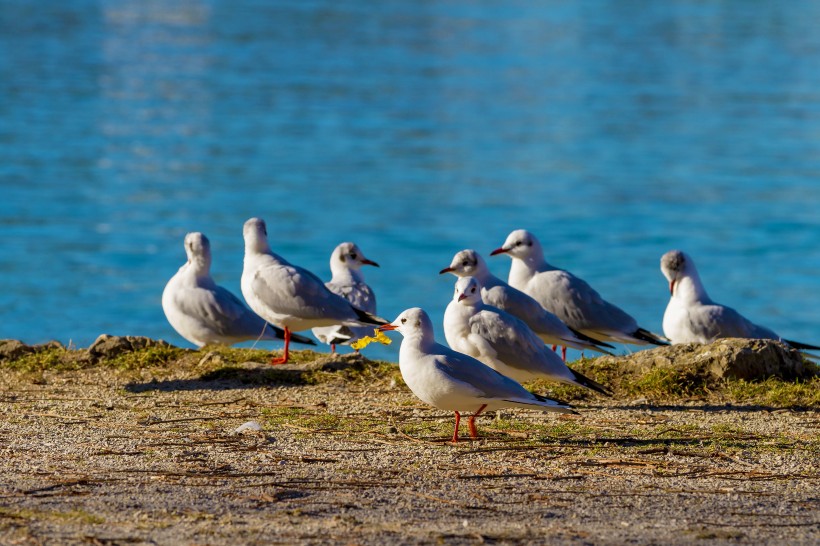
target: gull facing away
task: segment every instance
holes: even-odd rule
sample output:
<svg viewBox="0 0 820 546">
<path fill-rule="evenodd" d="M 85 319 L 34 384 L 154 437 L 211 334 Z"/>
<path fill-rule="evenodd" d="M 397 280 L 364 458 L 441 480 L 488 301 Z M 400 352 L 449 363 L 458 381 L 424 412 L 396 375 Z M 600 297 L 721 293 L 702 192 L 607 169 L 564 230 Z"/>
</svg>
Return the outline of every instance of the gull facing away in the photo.
<svg viewBox="0 0 820 546">
<path fill-rule="evenodd" d="M 563 346 L 563 358 L 565 359 L 566 347 L 571 347 L 582 351 L 588 349 L 609 354 L 602 346 L 612 348 L 612 346 L 589 337 L 570 328 L 560 319 L 527 294 L 511 286 L 491 273 L 485 261 L 475 250 L 466 249 L 456 253 L 449 267 L 442 269 L 439 274 L 451 273 L 459 277 L 473 276 L 481 284 L 481 297 L 485 303 L 503 310 L 521 319 L 546 343 Z"/>
<path fill-rule="evenodd" d="M 820 350 L 820 347 L 799 342 L 783 339 L 773 331 L 765 327 L 755 324 L 730 307 L 715 303 L 708 295 L 701 281 L 694 262 L 688 254 L 678 250 L 671 250 L 662 256 L 660 262 L 661 271 L 669 282 L 670 300 L 663 316 L 663 328 L 665 336 L 674 344 L 685 343 L 710 343 L 716 339 L 729 337 L 779 340 L 799 350 Z"/>
<path fill-rule="evenodd" d="M 567 405 L 530 392 L 518 383 L 471 357 L 448 348 L 436 342 L 432 323 L 426 312 L 419 308 L 410 308 L 401 313 L 393 322 L 379 327 L 381 331 L 398 330 L 404 337 L 400 347 L 399 363 L 402 377 L 413 393 L 424 402 L 437 408 L 455 412 L 455 426 L 452 441 L 457 443 L 460 412 L 474 411 L 468 422 L 471 438 L 478 438 L 474 419 L 484 411 L 507 407 L 518 407 L 563 413 L 576 413 Z"/>
<path fill-rule="evenodd" d="M 519 382 L 524 382 L 541 378 L 590 389 L 605 395 L 610 394 L 604 386 L 570 369 L 556 353 L 548 348 L 538 336 L 520 319 L 502 310 L 483 303 L 480 283 L 473 277 L 463 277 L 456 280 L 453 300 L 448 304 L 444 316 L 444 330 L 447 341 L 452 349 L 476 358 L 498 372 Z"/>
<path fill-rule="evenodd" d="M 200 232 L 186 234 L 184 241 L 187 261 L 167 283 L 162 294 L 162 305 L 166 318 L 174 329 L 184 338 L 198 347 L 213 344 L 231 345 L 239 342 L 258 339 L 271 340 L 284 338 L 284 332 L 280 329 L 270 325 L 249 309 L 231 292 L 215 283 L 210 274 L 212 258 L 209 239 Z M 315 345 L 313 340 L 298 335 L 293 341 Z"/>
<path fill-rule="evenodd" d="M 351 242 L 343 242 L 337 246 L 331 254 L 330 263 L 332 278 L 325 285 L 330 291 L 346 299 L 355 307 L 372 315 L 376 315 L 376 297 L 371 287 L 367 285 L 360 269 L 365 265 L 379 267 L 379 264 L 366 258 L 357 245 Z M 334 326 L 313 328 L 312 332 L 320 341 L 331 345 L 331 351 L 335 352 L 335 344 L 348 344 L 365 335 L 372 333 L 372 327 L 353 327 L 342 325 Z"/>
<path fill-rule="evenodd" d="M 251 218 L 244 223 L 243 230 L 245 245 L 244 266 L 241 281 L 242 293 L 251 308 L 265 320 L 284 329 L 285 348 L 283 357 L 272 360 L 271 364 L 282 364 L 288 362 L 290 340 L 293 332 L 317 327 L 341 324 L 351 326 L 361 326 L 365 324 L 383 325 L 385 321 L 356 308 L 342 297 L 330 291 L 316 275 L 306 269 L 291 264 L 280 256 L 272 252 L 268 243 L 265 222 L 258 218 Z"/>
<path fill-rule="evenodd" d="M 548 310 L 555 314 L 571 328 L 597 340 L 642 345 L 648 344 L 663 345 L 668 344 L 654 334 L 638 326 L 636 320 L 620 308 L 606 301 L 585 281 L 564 270 L 558 269 L 546 262 L 541 245 L 534 235 L 525 230 L 517 230 L 510 233 L 502 247 L 492 251 L 490 255 L 508 254 L 512 259 L 508 282 L 512 286 L 528 294 Z"/>
</svg>

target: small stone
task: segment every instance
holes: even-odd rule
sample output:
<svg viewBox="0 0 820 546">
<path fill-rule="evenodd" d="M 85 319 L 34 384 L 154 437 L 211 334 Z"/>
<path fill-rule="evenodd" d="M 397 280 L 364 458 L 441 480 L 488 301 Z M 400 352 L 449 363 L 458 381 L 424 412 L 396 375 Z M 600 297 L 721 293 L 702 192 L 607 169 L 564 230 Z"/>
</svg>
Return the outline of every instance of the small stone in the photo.
<svg viewBox="0 0 820 546">
<path fill-rule="evenodd" d="M 262 425 L 256 421 L 248 421 L 237 427 L 233 432 L 237 434 L 247 432 L 247 431 L 254 432 L 262 431 L 263 429 Z"/>
<path fill-rule="evenodd" d="M 32 353 L 36 350 L 18 340 L 13 340 L 9 339 L 7 340 L 0 340 L 0 361 L 6 360 L 7 361 L 12 361 L 17 359 L 26 354 Z"/>
</svg>

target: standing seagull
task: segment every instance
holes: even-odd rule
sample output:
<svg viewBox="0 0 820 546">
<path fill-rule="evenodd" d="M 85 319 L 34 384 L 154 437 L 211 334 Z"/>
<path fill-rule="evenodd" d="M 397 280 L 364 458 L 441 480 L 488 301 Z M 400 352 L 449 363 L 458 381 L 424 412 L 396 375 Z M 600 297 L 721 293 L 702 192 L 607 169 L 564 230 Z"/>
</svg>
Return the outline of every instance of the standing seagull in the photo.
<svg viewBox="0 0 820 546">
<path fill-rule="evenodd" d="M 374 292 L 366 283 L 360 270 L 363 265 L 379 267 L 379 264 L 366 258 L 357 245 L 351 242 L 343 242 L 336 247 L 331 255 L 330 262 L 332 277 L 325 285 L 330 291 L 346 299 L 356 308 L 371 314 L 376 315 L 376 297 Z M 352 327 L 341 325 L 313 328 L 312 333 L 322 342 L 330 344 L 333 353 L 337 343 L 349 344 L 363 336 L 371 333 L 372 327 Z"/>
<path fill-rule="evenodd" d="M 212 260 L 209 239 L 200 232 L 187 233 L 184 242 L 188 260 L 167 283 L 162 296 L 162 307 L 168 321 L 181 336 L 198 347 L 210 344 L 223 344 L 228 345 L 252 339 L 283 339 L 285 333 L 280 329 L 270 325 L 249 309 L 232 293 L 215 283 L 210 274 L 210 268 Z M 315 345 L 311 339 L 299 336 L 294 341 Z"/>
<path fill-rule="evenodd" d="M 400 350 L 399 361 L 402 377 L 413 393 L 424 402 L 437 408 L 455 412 L 455 426 L 452 442 L 457 442 L 461 411 L 474 411 L 468 421 L 471 437 L 478 438 L 474 420 L 482 411 L 508 407 L 519 407 L 564 413 L 576 413 L 567 405 L 529 392 L 518 383 L 469 356 L 452 350 L 435 342 L 433 327 L 428 315 L 421 308 L 410 308 L 401 313 L 396 320 L 379 328 L 383 331 L 398 330 L 404 337 Z"/>
<path fill-rule="evenodd" d="M 671 250 L 663 255 L 660 262 L 661 271 L 669 282 L 670 300 L 664 314 L 663 321 L 664 334 L 673 344 L 684 343 L 710 343 L 716 339 L 729 337 L 780 340 L 797 349 L 804 350 L 820 350 L 818 346 L 783 339 L 773 331 L 767 328 L 753 323 L 732 308 L 713 302 L 706 292 L 693 261 L 686 253 L 678 250 Z"/>
<path fill-rule="evenodd" d="M 502 247 L 492 251 L 491 255 L 505 253 L 513 257 L 508 281 L 510 285 L 528 294 L 572 328 L 592 338 L 604 341 L 644 345 L 648 343 L 659 345 L 668 344 L 654 334 L 638 326 L 634 318 L 616 306 L 606 301 L 586 282 L 567 271 L 556 268 L 545 261 L 541 245 L 534 235 L 525 230 L 517 230 L 510 233 Z"/>
<path fill-rule="evenodd" d="M 483 303 L 480 283 L 473 277 L 462 277 L 457 280 L 453 300 L 448 304 L 444 316 L 444 330 L 447 341 L 452 349 L 475 358 L 502 374 L 521 383 L 541 378 L 590 389 L 609 396 L 607 389 L 600 384 L 568 368 L 561 358 L 546 346 L 540 338 L 520 319 L 502 310 Z"/>
<path fill-rule="evenodd" d="M 291 264 L 283 258 L 272 252 L 268 243 L 265 222 L 258 218 L 251 218 L 244 223 L 243 230 L 245 249 L 244 266 L 241 281 L 242 293 L 251 308 L 265 320 L 284 329 L 285 348 L 283 357 L 272 360 L 271 364 L 282 364 L 288 361 L 291 332 L 338 324 L 361 326 L 366 323 L 379 325 L 384 321 L 354 307 L 342 297 L 332 293 L 316 275 L 305 269 Z"/>
<path fill-rule="evenodd" d="M 612 348 L 612 346 L 589 337 L 570 328 L 554 314 L 548 311 L 530 296 L 508 284 L 491 273 L 485 261 L 475 250 L 465 249 L 456 253 L 449 267 L 442 269 L 439 274 L 451 273 L 459 277 L 472 276 L 481 284 L 481 296 L 484 302 L 514 315 L 525 322 L 545 343 L 563 346 L 563 357 L 565 360 L 566 346 L 581 350 L 589 349 L 609 354 L 601 346 Z"/>
</svg>

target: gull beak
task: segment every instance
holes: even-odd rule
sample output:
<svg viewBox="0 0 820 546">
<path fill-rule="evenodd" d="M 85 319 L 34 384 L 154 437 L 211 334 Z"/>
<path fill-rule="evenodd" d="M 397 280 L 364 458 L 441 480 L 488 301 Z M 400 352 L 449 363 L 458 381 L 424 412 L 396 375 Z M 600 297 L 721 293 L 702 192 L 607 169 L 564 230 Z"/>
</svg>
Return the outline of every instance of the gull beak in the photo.
<svg viewBox="0 0 820 546">
<path fill-rule="evenodd" d="M 674 279 L 670 281 L 669 287 L 670 295 L 674 295 L 674 288 L 676 283 L 676 279 Z"/>
<path fill-rule="evenodd" d="M 450 273 L 454 271 L 454 268 L 452 267 L 448 267 L 443 269 L 439 272 L 439 274 Z"/>
<path fill-rule="evenodd" d="M 377 267 L 380 267 L 379 264 L 371 260 L 367 259 L 362 259 L 361 262 L 364 265 L 369 265 Z"/>
<path fill-rule="evenodd" d="M 459 302 L 468 297 L 466 293 L 463 293 L 459 295 L 457 301 Z"/>
<path fill-rule="evenodd" d="M 490 253 L 490 256 L 493 256 L 504 253 L 507 253 L 509 250 L 502 247 L 501 247 L 494 250 Z"/>
<path fill-rule="evenodd" d="M 382 332 L 395 330 L 399 327 L 392 324 L 385 324 L 378 327 L 377 330 L 382 331 Z"/>
</svg>

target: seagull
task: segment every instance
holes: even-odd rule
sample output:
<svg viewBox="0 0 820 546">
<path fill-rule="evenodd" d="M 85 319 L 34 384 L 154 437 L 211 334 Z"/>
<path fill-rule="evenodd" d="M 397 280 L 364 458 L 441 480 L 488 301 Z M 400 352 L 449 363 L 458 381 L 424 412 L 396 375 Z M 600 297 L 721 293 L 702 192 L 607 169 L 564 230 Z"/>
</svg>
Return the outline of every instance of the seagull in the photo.
<svg viewBox="0 0 820 546">
<path fill-rule="evenodd" d="M 451 348 L 475 358 L 502 374 L 521 383 L 541 378 L 590 389 L 606 395 L 611 394 L 602 385 L 568 368 L 562 359 L 545 345 L 541 339 L 520 319 L 498 308 L 485 304 L 482 299 L 481 284 L 473 277 L 461 277 L 456 281 L 454 297 L 445 310 L 444 319 L 445 336 Z"/>
<path fill-rule="evenodd" d="M 413 393 L 424 402 L 437 408 L 455 412 L 455 426 L 452 441 L 457 443 L 460 412 L 474 411 L 468 422 L 471 438 L 478 438 L 474 420 L 482 411 L 508 407 L 519 407 L 564 413 L 576 413 L 567 405 L 530 392 L 513 380 L 499 373 L 472 357 L 455 351 L 437 343 L 434 337 L 432 322 L 426 312 L 419 308 L 410 308 L 401 313 L 393 322 L 379 327 L 381 331 L 398 330 L 404 337 L 400 348 L 399 363 L 402 377 Z"/>
<path fill-rule="evenodd" d="M 449 267 L 442 269 L 439 274 L 451 273 L 459 277 L 473 276 L 481 285 L 481 296 L 484 302 L 514 315 L 522 320 L 546 343 L 563 346 L 562 355 L 566 359 L 566 347 L 571 347 L 582 351 L 588 349 L 609 354 L 602 346 L 613 348 L 612 346 L 589 337 L 570 328 L 554 314 L 548 311 L 532 297 L 513 287 L 491 273 L 484 259 L 474 249 L 465 249 L 456 253 Z"/>
<path fill-rule="evenodd" d="M 385 324 L 384 320 L 358 309 L 342 297 L 331 292 L 317 276 L 308 270 L 292 264 L 280 256 L 272 252 L 268 243 L 265 222 L 258 218 L 251 218 L 244 223 L 243 232 L 245 244 L 244 266 L 241 281 L 242 293 L 251 308 L 265 320 L 284 329 L 285 348 L 283 357 L 272 360 L 271 364 L 282 364 L 289 361 L 289 342 L 294 331 L 339 324 L 351 326 L 361 326 L 365 324 Z"/>
<path fill-rule="evenodd" d="M 330 291 L 344 298 L 357 308 L 371 314 L 376 315 L 376 297 L 374 292 L 366 283 L 360 270 L 363 265 L 379 267 L 379 264 L 366 258 L 357 245 L 351 242 L 343 242 L 337 246 L 331 254 L 330 263 L 332 278 L 325 285 Z M 320 341 L 331 345 L 331 350 L 335 353 L 335 345 L 339 343 L 349 344 L 363 336 L 371 333 L 371 327 L 352 327 L 341 325 L 313 328 L 312 332 Z"/>
<path fill-rule="evenodd" d="M 710 343 L 716 339 L 729 337 L 779 340 L 799 350 L 820 350 L 819 346 L 783 339 L 771 329 L 755 324 L 730 307 L 715 303 L 708 295 L 701 281 L 694 262 L 689 255 L 679 250 L 671 250 L 662 256 L 660 262 L 661 271 L 669 282 L 670 300 L 664 314 L 663 321 L 664 334 L 673 344 L 686 343 Z"/>
<path fill-rule="evenodd" d="M 502 247 L 492 251 L 491 256 L 505 253 L 511 256 L 512 262 L 508 280 L 509 284 L 531 296 L 548 310 L 554 313 L 571 328 L 600 341 L 645 345 L 649 343 L 659 345 L 668 344 L 656 335 L 638 326 L 635 319 L 618 307 L 606 301 L 586 282 L 567 271 L 556 268 L 545 261 L 541 245 L 534 235 L 525 230 L 517 230 L 510 233 Z"/>
<path fill-rule="evenodd" d="M 166 318 L 174 329 L 185 339 L 198 347 L 213 344 L 231 345 L 243 341 L 257 339 L 271 340 L 284 338 L 284 332 L 280 329 L 270 325 L 249 309 L 231 292 L 215 283 L 210 274 L 212 258 L 209 239 L 200 232 L 187 233 L 183 241 L 188 260 L 167 283 L 162 294 L 162 305 Z M 301 343 L 316 345 L 313 340 L 300 336 L 292 338 Z"/>
</svg>

